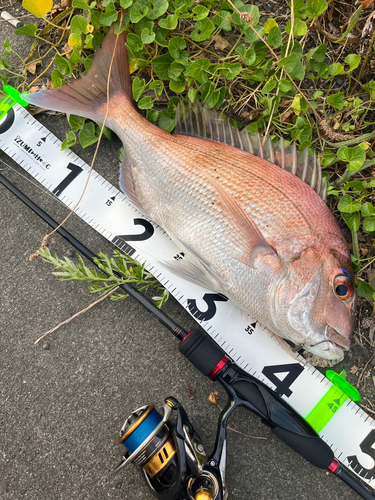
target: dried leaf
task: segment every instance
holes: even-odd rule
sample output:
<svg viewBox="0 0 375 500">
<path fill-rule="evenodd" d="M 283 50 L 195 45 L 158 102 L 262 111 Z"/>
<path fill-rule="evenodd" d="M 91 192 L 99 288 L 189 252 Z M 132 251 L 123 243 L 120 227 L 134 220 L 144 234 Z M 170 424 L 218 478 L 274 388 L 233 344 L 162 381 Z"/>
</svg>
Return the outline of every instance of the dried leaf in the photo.
<svg viewBox="0 0 375 500">
<path fill-rule="evenodd" d="M 366 9 L 373 6 L 375 2 L 375 0 L 358 0 L 358 3 L 363 5 L 364 9 Z"/>
<path fill-rule="evenodd" d="M 211 392 L 208 398 L 211 404 L 216 405 L 217 405 L 218 401 L 218 391 L 215 391 Z"/>
<path fill-rule="evenodd" d="M 368 280 L 371 285 L 371 286 L 375 287 L 375 268 L 370 268 L 367 272 L 367 276 Z"/>
<path fill-rule="evenodd" d="M 328 124 L 325 120 L 321 120 L 319 124 L 322 134 L 326 136 L 330 139 L 336 142 L 349 140 L 354 138 L 352 137 L 354 136 L 344 134 L 336 133 Z"/>
<path fill-rule="evenodd" d="M 63 52 L 65 53 L 67 59 L 69 59 L 71 54 L 69 53 L 72 51 L 72 47 L 68 44 L 70 43 L 66 43 L 63 48 Z"/>
<path fill-rule="evenodd" d="M 188 386 L 186 386 L 187 391 L 187 395 L 188 399 L 192 399 L 191 400 L 195 398 L 195 391 L 192 387 Z"/>
<path fill-rule="evenodd" d="M 219 35 L 215 38 L 215 43 L 214 48 L 217 50 L 223 51 L 231 47 L 230 43 L 224 38 Z"/>
<path fill-rule="evenodd" d="M 51 80 L 47 79 L 47 83 L 46 86 L 48 90 L 49 88 L 49 90 L 53 88 L 53 84 Z"/>
<path fill-rule="evenodd" d="M 287 111 L 286 112 L 281 114 L 280 117 L 281 122 L 284 123 L 290 122 L 294 116 L 294 111 L 295 110 L 291 109 Z"/>
<path fill-rule="evenodd" d="M 30 88 L 29 93 L 34 93 L 40 90 L 41 89 L 37 86 L 34 86 Z"/>
<path fill-rule="evenodd" d="M 353 365 L 350 370 L 350 373 L 354 374 L 357 373 L 358 369 L 359 368 L 355 365 Z"/>
<path fill-rule="evenodd" d="M 27 67 L 27 71 L 32 74 L 35 75 L 36 71 L 36 66 L 37 66 L 36 62 L 34 62 L 30 64 Z"/>
<path fill-rule="evenodd" d="M 375 386 L 375 376 L 372 377 L 374 386 Z"/>
</svg>

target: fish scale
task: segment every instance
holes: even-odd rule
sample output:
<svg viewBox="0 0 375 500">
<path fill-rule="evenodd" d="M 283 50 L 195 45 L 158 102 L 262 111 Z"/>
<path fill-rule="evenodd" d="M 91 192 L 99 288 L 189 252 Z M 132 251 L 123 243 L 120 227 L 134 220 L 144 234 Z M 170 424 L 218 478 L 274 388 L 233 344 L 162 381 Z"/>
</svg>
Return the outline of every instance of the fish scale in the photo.
<svg viewBox="0 0 375 500">
<path fill-rule="evenodd" d="M 317 178 L 315 157 L 311 168 L 307 149 L 302 155 L 305 161 L 298 165 L 295 146 L 291 155 L 283 148 L 277 150 L 284 168 L 249 153 L 246 149 L 255 148 L 249 135 L 233 131 L 231 126 L 220 118 L 211 123 L 209 111 L 199 108 L 194 108 L 195 124 L 189 121 L 193 116 L 183 116 L 186 129 L 194 133 L 197 125 L 203 138 L 179 134 L 171 135 L 152 124 L 138 113 L 133 102 L 124 33 L 120 34 L 109 83 L 109 105 L 107 111 L 107 78 L 116 38 L 111 27 L 101 48 L 97 51 L 87 74 L 80 79 L 57 89 L 42 91 L 24 96 L 27 102 L 43 107 L 88 117 L 102 124 L 107 115 L 107 124 L 123 141 L 124 151 L 120 175 L 120 185 L 124 192 L 136 206 L 164 229 L 181 250 L 184 258 L 163 262 L 164 267 L 178 276 L 225 295 L 251 317 L 255 318 L 275 333 L 295 343 L 301 344 L 310 352 L 329 359 L 341 359 L 350 342 L 356 304 L 356 295 L 350 257 L 344 238 L 333 216 L 319 195 L 303 181 L 286 170 L 288 166 L 304 178 Z M 260 156 L 276 160 L 277 153 L 268 137 L 263 147 L 259 138 L 257 146 Z M 211 140 L 210 133 L 221 141 Z M 222 140 L 241 147 L 224 144 Z"/>
<path fill-rule="evenodd" d="M 297 178 L 288 172 L 279 169 L 284 178 L 275 179 L 281 186 L 266 182 L 267 173 L 258 172 L 262 166 L 262 161 L 257 157 L 257 163 L 246 171 L 246 175 L 242 171 L 238 172 L 235 167 L 241 167 L 234 157 L 241 152 L 227 145 L 228 153 L 224 157 L 218 172 L 218 160 L 212 161 L 213 155 L 206 151 L 207 147 L 202 140 L 183 136 L 175 136 L 175 142 L 167 152 L 159 150 L 159 162 L 165 161 L 164 170 L 166 176 L 171 178 L 175 186 L 183 182 L 191 185 L 199 175 L 196 168 L 207 171 L 209 175 L 220 180 L 221 184 L 234 196 L 256 223 L 263 233 L 276 243 L 285 242 L 294 234 L 297 225 L 299 231 L 298 240 L 302 240 L 303 234 L 309 235 L 316 222 L 316 218 L 321 218 L 324 231 L 329 230 L 343 239 L 340 231 L 330 220 L 332 216 L 324 202 L 306 185 L 302 196 L 297 197 L 303 205 L 315 207 L 313 211 L 309 208 L 302 211 L 292 199 L 295 195 L 296 189 L 294 185 Z M 165 162 L 166 156 L 172 157 L 174 151 L 187 151 L 173 155 L 178 158 L 182 155 L 187 156 L 192 148 L 196 149 L 202 142 L 202 147 L 192 160 L 193 167 L 184 169 L 188 171 L 182 179 L 177 178 L 177 162 Z M 135 172 L 135 175 L 147 180 L 143 172 Z M 156 220 L 162 227 L 166 227 L 164 220 Z M 118 134 L 126 145 L 126 138 L 121 136 L 121 129 Z M 248 193 L 256 193 L 260 194 L 256 198 Z M 330 223 L 324 227 L 324 223 L 327 218 Z M 266 169 L 271 167 L 264 161 Z M 163 193 L 163 198 L 169 193 Z M 309 226 L 305 231 L 304 225 Z M 275 225 L 278 230 L 275 234 Z M 245 154 L 247 161 L 249 155 Z M 189 142 L 195 142 L 189 146 Z M 155 142 L 151 136 L 150 140 Z M 302 184 L 298 182 L 298 187 Z M 212 206 L 210 210 L 212 215 Z"/>
</svg>

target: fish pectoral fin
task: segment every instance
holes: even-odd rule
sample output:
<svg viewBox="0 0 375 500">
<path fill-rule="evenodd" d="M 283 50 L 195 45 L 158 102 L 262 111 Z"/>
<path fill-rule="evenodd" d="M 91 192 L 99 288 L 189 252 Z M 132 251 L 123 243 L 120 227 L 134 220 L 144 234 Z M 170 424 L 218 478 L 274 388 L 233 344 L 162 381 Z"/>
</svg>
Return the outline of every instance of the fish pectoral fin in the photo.
<svg viewBox="0 0 375 500">
<path fill-rule="evenodd" d="M 242 262 L 248 266 L 253 267 L 258 259 L 266 255 L 277 256 L 277 252 L 267 241 L 256 224 L 246 213 L 241 206 L 233 196 L 211 176 L 203 172 L 218 193 L 220 197 L 223 207 L 230 220 L 232 229 L 232 234 L 228 234 L 228 237 L 234 240 L 243 251 L 243 257 Z"/>
<path fill-rule="evenodd" d="M 125 149 L 122 147 L 120 151 L 120 168 L 119 183 L 121 191 L 125 194 L 131 203 L 140 211 L 146 216 L 152 218 L 145 211 L 136 193 L 135 188 L 132 172 L 132 163 L 130 159 L 126 154 Z"/>
<path fill-rule="evenodd" d="M 222 283 L 222 280 L 217 280 L 209 273 L 208 273 L 198 265 L 187 258 L 183 261 L 166 261 L 162 262 L 163 266 L 174 274 L 188 281 L 201 286 L 207 289 L 218 293 L 220 292 L 224 293 L 223 291 L 223 286 L 218 284 L 219 281 Z M 224 289 L 228 289 L 228 286 L 224 288 Z"/>
<path fill-rule="evenodd" d="M 171 237 L 183 251 L 184 255 L 182 260 L 163 261 L 162 264 L 174 274 L 186 280 L 199 285 L 212 291 L 225 293 L 230 289 L 230 285 L 226 282 L 197 254 L 191 248 L 188 244 L 184 243 L 176 236 L 172 235 Z"/>
</svg>

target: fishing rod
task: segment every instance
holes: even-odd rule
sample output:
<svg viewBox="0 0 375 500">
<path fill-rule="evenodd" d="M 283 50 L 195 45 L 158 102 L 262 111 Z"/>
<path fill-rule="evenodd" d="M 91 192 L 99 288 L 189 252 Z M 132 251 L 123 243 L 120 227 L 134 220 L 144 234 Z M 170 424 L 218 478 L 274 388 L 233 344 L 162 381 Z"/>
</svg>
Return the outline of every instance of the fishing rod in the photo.
<svg viewBox="0 0 375 500">
<path fill-rule="evenodd" d="M 230 416 L 236 408 L 242 406 L 256 415 L 285 443 L 313 465 L 336 475 L 365 500 L 374 500 L 375 496 L 349 473 L 330 448 L 319 436 L 314 429 L 283 400 L 264 384 L 239 368 L 205 332 L 199 329 L 186 331 L 129 284 L 125 283 L 119 286 L 152 314 L 180 341 L 179 350 L 202 374 L 220 383 L 227 392 L 228 400 L 219 417 L 215 445 L 212 453 L 208 456 L 182 405 L 173 397 L 166 397 L 163 408 L 163 416 L 151 405 L 146 405 L 134 411 L 125 422 L 120 432 L 120 441 L 125 447 L 125 454 L 115 473 L 131 462 L 141 469 L 145 481 L 152 494 L 160 500 L 225 500 L 228 495 L 225 479 L 227 424 Z M 0 183 L 9 190 L 55 230 L 59 224 L 0 173 Z M 97 256 L 71 234 L 62 227 L 56 231 L 96 266 Z"/>
</svg>

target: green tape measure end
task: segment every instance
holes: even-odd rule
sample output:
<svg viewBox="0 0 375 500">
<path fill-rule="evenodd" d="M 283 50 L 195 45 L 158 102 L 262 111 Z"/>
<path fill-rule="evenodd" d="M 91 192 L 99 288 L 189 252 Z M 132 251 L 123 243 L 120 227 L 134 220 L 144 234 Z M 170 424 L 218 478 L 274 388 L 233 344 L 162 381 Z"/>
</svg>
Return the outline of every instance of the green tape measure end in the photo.
<svg viewBox="0 0 375 500">
<path fill-rule="evenodd" d="M 346 372 L 344 371 L 338 374 L 331 370 L 327 370 L 326 375 L 329 380 L 334 384 L 332 386 L 328 391 L 309 413 L 305 419 L 315 430 L 316 432 L 320 432 L 349 397 L 353 401 L 360 401 L 360 394 L 350 383 L 345 380 Z"/>
<path fill-rule="evenodd" d="M 338 374 L 332 370 L 326 370 L 326 376 L 332 383 L 338 387 L 353 401 L 360 401 L 361 397 L 359 392 L 346 380 L 346 373 L 344 369 L 340 374 Z"/>
<path fill-rule="evenodd" d="M 4 92 L 9 96 L 17 103 L 24 107 L 28 107 L 28 103 L 23 99 L 22 98 L 20 93 L 10 85 L 4 85 L 3 88 Z"/>
</svg>

